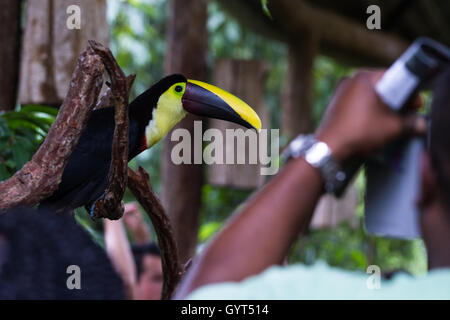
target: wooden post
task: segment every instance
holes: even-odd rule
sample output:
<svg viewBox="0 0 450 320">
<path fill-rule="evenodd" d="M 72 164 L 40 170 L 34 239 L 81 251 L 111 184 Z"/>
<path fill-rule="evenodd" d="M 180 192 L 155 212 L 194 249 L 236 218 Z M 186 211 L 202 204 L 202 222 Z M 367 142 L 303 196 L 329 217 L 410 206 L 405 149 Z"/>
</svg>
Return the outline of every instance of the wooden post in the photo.
<svg viewBox="0 0 450 320">
<path fill-rule="evenodd" d="M 316 55 L 318 47 L 318 38 L 312 33 L 300 34 L 301 41 L 289 44 L 288 68 L 283 95 L 283 107 L 282 128 L 283 134 L 287 136 L 289 140 L 294 138 L 299 134 L 313 132 L 314 129 L 312 115 L 313 70 L 314 59 Z M 355 214 L 358 203 L 358 190 L 354 183 L 342 198 L 338 199 L 330 195 L 326 195 L 321 198 L 314 214 L 311 224 L 311 228 L 323 228 L 334 227 L 344 220 L 350 220 L 353 225 L 355 224 Z"/>
<path fill-rule="evenodd" d="M 37 104 L 60 105 L 67 92 L 73 70 L 75 67 L 78 55 L 88 44 L 87 40 L 92 39 L 106 45 L 108 44 L 108 25 L 106 19 L 106 0 L 100 0 L 85 1 L 79 0 L 28 0 L 26 12 L 27 19 L 23 44 L 20 75 L 19 98 L 21 104 Z M 66 11 L 70 5 L 76 5 L 80 7 L 81 29 L 68 29 L 67 20 L 71 14 Z"/>
<path fill-rule="evenodd" d="M 264 61 L 252 60 L 240 60 L 224 59 L 217 61 L 215 66 L 214 79 L 214 84 L 234 94 L 242 99 L 250 105 L 260 117 L 263 123 L 263 128 L 270 127 L 268 112 L 263 103 L 265 83 L 268 67 Z M 244 189 L 254 189 L 260 187 L 264 181 L 264 177 L 260 173 L 260 164 L 249 164 L 249 142 L 247 139 L 246 143 L 245 154 L 246 164 L 213 164 L 208 167 L 208 175 L 209 183 L 216 185 L 232 187 Z M 211 120 L 209 128 L 219 128 L 224 138 L 224 150 L 231 152 L 236 156 L 238 152 L 242 152 L 245 150 L 238 150 L 236 141 L 230 141 L 226 139 L 226 129 L 246 129 L 236 124 L 220 120 Z M 225 152 L 224 153 L 224 162 L 225 160 Z"/>
<path fill-rule="evenodd" d="M 2 49 L 0 51 L 0 68 L 1 72 L 0 81 L 0 110 L 13 110 L 16 104 L 17 86 L 19 70 L 20 25 L 21 1 L 17 0 L 2 0 L 0 3 L 0 37 L 2 45 Z"/>
<path fill-rule="evenodd" d="M 183 264 L 194 255 L 197 242 L 198 222 L 198 217 L 201 204 L 201 190 L 203 182 L 202 165 L 198 164 L 191 164 L 175 165 L 172 161 L 170 156 L 172 148 L 175 143 L 170 141 L 171 132 L 165 138 L 162 162 L 162 177 L 163 181 L 162 192 L 162 203 L 171 220 L 177 244 L 180 260 Z M 206 73 L 206 57 L 208 36 L 206 27 L 207 13 L 207 0 L 190 0 L 188 6 L 184 0 L 172 0 L 169 15 L 166 58 L 165 63 L 165 70 L 167 74 L 176 73 L 181 73 L 192 79 L 204 80 Z M 198 116 L 187 115 L 175 128 L 186 128 L 193 138 L 194 126 L 193 120 L 201 120 Z"/>
<path fill-rule="evenodd" d="M 282 133 L 290 139 L 301 133 L 307 133 L 313 131 L 312 108 L 313 73 L 312 72 L 314 61 L 317 51 L 318 44 L 315 35 L 311 33 L 299 34 L 299 41 L 295 43 L 291 42 L 289 45 L 288 64 L 287 74 L 284 86 L 282 102 L 283 113 L 282 120 Z"/>
<path fill-rule="evenodd" d="M 359 226 L 359 220 L 356 213 L 359 201 L 359 191 L 355 182 L 347 187 L 349 188 L 342 197 L 338 199 L 332 195 L 326 195 L 322 196 L 316 207 L 310 226 L 313 229 L 333 228 L 345 221 L 349 223 L 351 227 L 356 228 Z"/>
</svg>

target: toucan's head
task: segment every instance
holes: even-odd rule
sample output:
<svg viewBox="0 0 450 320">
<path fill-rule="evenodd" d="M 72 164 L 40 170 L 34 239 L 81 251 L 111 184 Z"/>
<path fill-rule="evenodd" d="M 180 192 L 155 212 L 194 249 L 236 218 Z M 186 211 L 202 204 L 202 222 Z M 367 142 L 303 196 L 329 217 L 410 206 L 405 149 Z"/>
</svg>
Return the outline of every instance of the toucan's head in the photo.
<svg viewBox="0 0 450 320">
<path fill-rule="evenodd" d="M 166 135 L 169 130 L 185 116 L 187 112 L 201 116 L 225 120 L 239 124 L 247 128 L 253 128 L 259 131 L 261 128 L 261 122 L 257 114 L 250 106 L 240 99 L 233 95 L 215 86 L 199 81 L 187 79 L 183 75 L 175 74 L 163 78 L 135 100 L 147 103 L 153 99 L 153 106 L 151 120 L 146 127 L 145 131 L 145 135 L 147 147 L 150 147 Z"/>
</svg>

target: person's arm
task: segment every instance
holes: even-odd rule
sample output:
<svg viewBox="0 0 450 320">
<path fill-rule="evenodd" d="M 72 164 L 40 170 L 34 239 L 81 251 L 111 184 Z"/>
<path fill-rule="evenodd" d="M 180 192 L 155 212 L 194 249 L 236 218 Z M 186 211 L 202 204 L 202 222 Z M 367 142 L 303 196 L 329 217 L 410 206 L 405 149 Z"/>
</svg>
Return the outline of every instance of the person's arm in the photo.
<svg viewBox="0 0 450 320">
<path fill-rule="evenodd" d="M 122 279 L 125 289 L 127 299 L 133 299 L 133 294 L 137 279 L 137 275 L 135 263 L 132 254 L 129 242 L 126 235 L 125 229 L 121 220 L 112 221 L 104 218 L 104 232 L 106 251 L 116 271 Z"/>
<path fill-rule="evenodd" d="M 135 244 L 146 244 L 150 242 L 152 237 L 151 232 L 149 225 L 145 221 L 141 212 L 139 206 L 136 202 L 131 202 L 126 204 L 125 205 L 125 212 L 123 218 L 124 223 L 127 229 L 130 233 Z"/>
<path fill-rule="evenodd" d="M 232 218 L 225 229 L 215 238 L 195 261 L 180 285 L 176 298 L 184 298 L 195 289 L 206 284 L 229 281 L 239 281 L 251 275 L 257 274 L 270 266 L 281 262 L 300 232 L 308 227 L 314 209 L 323 189 L 323 181 L 318 171 L 302 159 L 296 159 L 287 164 L 276 177 L 271 180 L 266 187 L 252 198 L 241 212 Z M 336 160 L 343 163 L 352 156 L 368 154 L 380 148 L 390 141 L 404 134 L 424 132 L 425 124 L 415 116 L 401 117 L 383 105 L 374 90 L 375 83 L 381 76 L 382 72 L 360 72 L 352 78 L 342 80 L 332 100 L 321 125 L 316 133 L 316 138 L 328 144 Z"/>
<path fill-rule="evenodd" d="M 309 225 L 312 213 L 322 192 L 322 180 L 319 173 L 302 160 L 295 160 L 290 163 L 262 190 L 249 202 L 245 209 L 231 220 L 226 228 L 221 232 L 192 265 L 180 288 L 178 298 L 182 297 L 197 287 L 210 283 L 228 281 L 239 281 L 250 275 L 259 273 L 271 265 L 281 263 L 285 257 L 291 245 L 295 240 L 300 231 Z"/>
</svg>

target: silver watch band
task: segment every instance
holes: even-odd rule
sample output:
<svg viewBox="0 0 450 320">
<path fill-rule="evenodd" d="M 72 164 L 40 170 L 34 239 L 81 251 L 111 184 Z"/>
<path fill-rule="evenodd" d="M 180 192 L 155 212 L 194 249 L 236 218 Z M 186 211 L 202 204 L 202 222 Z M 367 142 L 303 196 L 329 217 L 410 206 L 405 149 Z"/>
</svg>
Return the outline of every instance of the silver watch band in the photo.
<svg viewBox="0 0 450 320">
<path fill-rule="evenodd" d="M 334 159 L 331 151 L 327 144 L 321 141 L 319 141 L 312 135 L 300 135 L 291 142 L 282 155 L 283 160 L 287 161 L 292 158 L 297 158 L 301 157 L 313 167 L 319 169 L 320 172 L 324 180 L 324 187 L 327 193 L 331 193 L 340 188 L 346 177 L 345 173 L 341 168 L 341 167 Z"/>
</svg>

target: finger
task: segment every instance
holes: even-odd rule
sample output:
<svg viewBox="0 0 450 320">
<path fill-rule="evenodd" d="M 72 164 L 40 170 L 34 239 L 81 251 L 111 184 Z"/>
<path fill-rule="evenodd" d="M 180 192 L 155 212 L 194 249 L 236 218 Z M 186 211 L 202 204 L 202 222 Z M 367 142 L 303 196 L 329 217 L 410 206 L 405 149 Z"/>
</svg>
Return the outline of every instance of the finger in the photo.
<svg viewBox="0 0 450 320">
<path fill-rule="evenodd" d="M 426 134 L 427 128 L 427 122 L 425 118 L 423 116 L 415 114 L 406 115 L 403 121 L 404 127 L 404 133 L 407 135 L 422 135 Z"/>
<path fill-rule="evenodd" d="M 335 89 L 337 91 L 340 87 L 344 86 L 345 82 L 346 84 L 350 78 L 348 76 L 344 76 L 339 79 Z"/>
<path fill-rule="evenodd" d="M 125 210 L 132 211 L 137 210 L 139 208 L 137 204 L 138 203 L 132 202 L 128 202 L 130 203 L 125 204 Z"/>
<path fill-rule="evenodd" d="M 375 86 L 376 84 L 382 77 L 386 71 L 385 69 L 371 69 L 369 70 L 360 70 L 355 73 L 352 78 L 354 78 L 358 80 L 366 80 L 373 84 Z"/>
<path fill-rule="evenodd" d="M 373 84 L 376 85 L 381 78 L 382 78 L 386 71 L 386 69 L 376 69 L 371 72 L 371 79 Z"/>
</svg>

